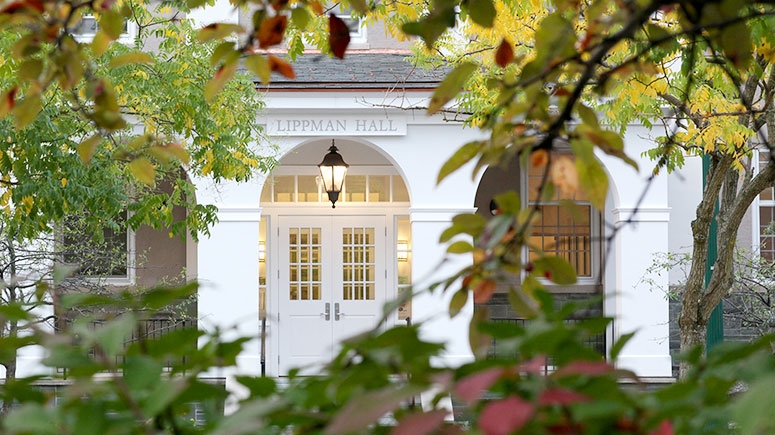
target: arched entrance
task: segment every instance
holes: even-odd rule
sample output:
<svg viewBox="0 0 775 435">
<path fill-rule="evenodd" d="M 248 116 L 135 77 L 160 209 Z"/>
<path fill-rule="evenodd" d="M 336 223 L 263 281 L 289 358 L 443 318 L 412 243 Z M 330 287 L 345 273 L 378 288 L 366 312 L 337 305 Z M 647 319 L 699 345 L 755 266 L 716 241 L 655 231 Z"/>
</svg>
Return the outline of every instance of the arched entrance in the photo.
<svg viewBox="0 0 775 435">
<path fill-rule="evenodd" d="M 383 304 L 396 297 L 400 287 L 408 287 L 411 280 L 409 256 L 411 243 L 409 220 L 409 194 L 401 175 L 386 158 L 370 146 L 348 139 L 337 139 L 335 144 L 350 167 L 336 209 L 332 208 L 320 181 L 317 166 L 330 145 L 330 139 L 320 139 L 299 146 L 286 155 L 264 185 L 261 197 L 262 215 L 259 244 L 262 251 L 260 269 L 261 300 L 271 322 L 270 347 L 277 357 L 269 360 L 275 374 L 283 376 L 293 367 L 300 367 L 306 373 L 314 373 L 335 354 L 338 342 L 381 324 Z M 409 307 L 404 307 L 400 316 L 392 314 L 385 323 L 392 325 L 409 315 Z"/>
</svg>

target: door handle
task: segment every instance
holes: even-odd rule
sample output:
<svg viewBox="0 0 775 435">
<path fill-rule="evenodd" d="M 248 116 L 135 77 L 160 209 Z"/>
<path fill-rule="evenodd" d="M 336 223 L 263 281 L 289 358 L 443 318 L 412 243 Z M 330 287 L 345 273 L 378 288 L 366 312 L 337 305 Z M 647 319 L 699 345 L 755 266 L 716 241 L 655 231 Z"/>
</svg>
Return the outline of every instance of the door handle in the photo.
<svg viewBox="0 0 775 435">
<path fill-rule="evenodd" d="M 345 313 L 340 312 L 340 307 L 339 303 L 335 303 L 334 306 L 335 306 L 334 313 L 334 317 L 336 321 L 339 321 L 341 317 L 345 315 Z"/>
<path fill-rule="evenodd" d="M 319 315 L 325 319 L 323 320 L 329 321 L 330 319 L 330 303 L 325 303 L 325 304 L 324 312 Z M 338 306 L 337 309 L 338 311 Z"/>
</svg>

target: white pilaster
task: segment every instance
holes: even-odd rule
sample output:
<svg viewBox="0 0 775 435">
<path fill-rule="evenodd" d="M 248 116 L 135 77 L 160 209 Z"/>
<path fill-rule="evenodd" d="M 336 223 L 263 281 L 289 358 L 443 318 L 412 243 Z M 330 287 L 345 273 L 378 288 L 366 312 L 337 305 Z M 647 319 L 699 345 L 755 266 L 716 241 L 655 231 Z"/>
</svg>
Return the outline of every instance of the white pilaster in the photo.
<svg viewBox="0 0 775 435">
<path fill-rule="evenodd" d="M 449 302 L 456 287 L 452 287 L 449 291 L 442 293 L 441 286 L 431 293 L 426 290 L 430 284 L 447 278 L 471 262 L 471 258 L 462 255 L 446 256 L 446 246 L 439 243 L 440 234 L 450 225 L 452 217 L 459 213 L 470 212 L 474 210 L 457 210 L 434 208 L 411 208 L 411 215 L 413 248 L 412 263 L 413 276 L 417 277 L 414 283 L 416 290 L 425 290 L 412 300 L 413 321 L 422 323 L 421 331 L 423 339 L 435 342 L 442 342 L 446 344 L 446 350 L 437 363 L 444 366 L 457 366 L 473 360 L 468 339 L 469 324 L 473 313 L 473 301 L 471 296 L 466 306 L 455 318 L 449 318 Z"/>
<path fill-rule="evenodd" d="M 621 335 L 632 332 L 636 333 L 619 355 L 618 366 L 630 370 L 643 377 L 668 377 L 672 375 L 671 360 L 669 352 L 669 314 L 667 298 L 663 292 L 642 281 L 643 275 L 652 262 L 655 253 L 666 252 L 668 248 L 668 240 L 669 208 L 644 208 L 636 210 L 619 208 L 611 211 L 617 225 L 627 222 L 626 226 L 622 225 L 615 239 L 617 257 L 616 268 L 618 288 L 607 289 L 609 298 L 614 298 L 616 308 L 613 314 L 615 318 L 614 336 L 617 340 Z M 669 275 L 665 274 L 653 277 L 660 288 L 667 288 Z"/>
</svg>

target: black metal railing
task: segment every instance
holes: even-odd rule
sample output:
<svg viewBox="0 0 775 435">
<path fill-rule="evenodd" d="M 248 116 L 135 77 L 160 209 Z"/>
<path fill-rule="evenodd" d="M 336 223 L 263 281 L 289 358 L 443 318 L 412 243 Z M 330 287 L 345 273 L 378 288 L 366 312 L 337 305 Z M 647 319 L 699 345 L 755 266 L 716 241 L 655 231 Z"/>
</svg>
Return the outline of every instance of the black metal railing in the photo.
<svg viewBox="0 0 775 435">
<path fill-rule="evenodd" d="M 152 318 L 140 320 L 129 336 L 124 339 L 124 347 L 125 351 L 132 344 L 147 341 L 153 341 L 173 332 L 188 329 L 197 328 L 197 319 L 189 318 L 163 317 L 154 317 Z M 177 364 L 185 364 L 186 360 L 185 356 L 178 358 L 168 358 L 164 360 L 164 367 L 169 368 Z M 94 320 L 89 323 L 89 329 L 95 331 L 105 326 L 110 320 Z M 88 352 L 89 357 L 95 359 L 100 359 L 104 356 L 98 348 L 91 348 Z M 124 352 L 120 352 L 115 358 L 115 363 L 116 367 L 120 367 L 124 361 Z M 65 320 L 66 328 L 70 328 L 73 323 L 73 319 L 69 318 Z M 61 373 L 66 371 L 60 368 Z"/>
</svg>

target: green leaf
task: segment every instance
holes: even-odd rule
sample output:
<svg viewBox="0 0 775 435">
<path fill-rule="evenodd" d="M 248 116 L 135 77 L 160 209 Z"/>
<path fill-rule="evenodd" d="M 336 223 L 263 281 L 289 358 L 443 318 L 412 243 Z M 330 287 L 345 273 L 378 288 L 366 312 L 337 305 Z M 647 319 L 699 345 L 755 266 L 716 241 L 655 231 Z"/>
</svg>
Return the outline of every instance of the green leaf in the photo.
<svg viewBox="0 0 775 435">
<path fill-rule="evenodd" d="M 22 321 L 31 319 L 32 317 L 28 310 L 19 303 L 6 303 L 0 305 L 0 317 L 4 321 Z"/>
<path fill-rule="evenodd" d="M 215 23 L 204 27 L 200 30 L 197 36 L 197 40 L 200 42 L 206 42 L 223 39 L 233 33 L 243 33 L 244 29 L 241 25 L 235 24 L 219 23 Z"/>
<path fill-rule="evenodd" d="M 204 94 L 205 100 L 210 104 L 212 101 L 223 88 L 228 81 L 234 76 L 237 68 L 237 61 L 232 61 L 221 66 L 211 80 L 205 85 Z"/>
<path fill-rule="evenodd" d="M 494 200 L 497 206 L 500 213 L 510 215 L 515 215 L 519 213 L 521 209 L 521 202 L 520 197 L 516 192 L 512 190 L 505 193 L 499 194 L 494 197 Z"/>
<path fill-rule="evenodd" d="M 27 433 L 39 435 L 56 435 L 61 434 L 61 429 L 56 425 L 55 409 L 48 407 L 48 410 L 39 404 L 28 403 L 20 406 L 8 415 L 4 416 L 3 427 L 7 430 L 13 433 Z"/>
<path fill-rule="evenodd" d="M 749 389 L 733 404 L 733 411 L 737 428 L 742 435 L 751 435 L 769 433 L 775 432 L 775 421 L 772 417 L 772 404 L 775 400 L 775 374 L 760 378 L 747 388 Z"/>
<path fill-rule="evenodd" d="M 198 285 L 195 281 L 181 286 L 169 288 L 156 288 L 148 291 L 142 294 L 141 299 L 142 304 L 152 309 L 161 309 L 174 302 L 182 300 L 196 294 L 196 290 L 198 289 Z"/>
<path fill-rule="evenodd" d="M 124 20 L 121 14 L 115 9 L 109 9 L 100 13 L 99 24 L 99 28 L 101 32 L 103 32 L 112 40 L 118 39 L 123 32 L 124 28 Z"/>
<path fill-rule="evenodd" d="M 163 365 L 160 361 L 145 355 L 134 355 L 125 357 L 125 362 L 123 366 L 123 377 L 132 394 L 135 395 L 140 395 L 143 391 L 151 389 L 155 385 L 160 383 L 163 369 Z"/>
<path fill-rule="evenodd" d="M 580 187 L 587 197 L 590 203 L 599 210 L 604 209 L 608 188 L 609 180 L 605 170 L 597 159 L 593 157 L 592 159 L 586 160 L 577 158 L 575 162 L 576 169 L 578 173 Z"/>
<path fill-rule="evenodd" d="M 477 156 L 482 149 L 484 144 L 480 141 L 468 142 L 460 148 L 442 165 L 437 178 L 437 183 L 439 183 L 450 174 Z"/>
<path fill-rule="evenodd" d="M 461 254 L 465 253 L 472 252 L 474 248 L 469 242 L 465 241 L 457 241 L 448 246 L 447 252 L 453 254 Z"/>
<path fill-rule="evenodd" d="M 210 65 L 214 67 L 225 62 L 225 60 L 231 56 L 235 55 L 239 56 L 239 53 L 235 49 L 235 43 L 227 41 L 221 43 L 214 49 L 210 59 Z"/>
<path fill-rule="evenodd" d="M 418 21 L 405 23 L 402 27 L 403 32 L 407 34 L 421 37 L 424 41 L 427 47 L 431 48 L 436 41 L 447 29 L 455 26 L 456 13 L 454 3 L 446 1 L 436 1 L 427 16 Z"/>
<path fill-rule="evenodd" d="M 131 161 L 128 166 L 130 171 L 138 180 L 147 185 L 151 186 L 155 184 L 156 171 L 152 163 L 146 157 L 138 157 Z"/>
<path fill-rule="evenodd" d="M 271 68 L 267 59 L 263 55 L 259 54 L 255 54 L 247 57 L 244 61 L 245 67 L 259 78 L 263 84 L 267 85 L 270 81 L 271 73 Z"/>
<path fill-rule="evenodd" d="M 469 295 L 469 291 L 466 287 L 456 292 L 450 300 L 449 311 L 450 318 L 454 318 L 465 306 L 468 300 Z"/>
<path fill-rule="evenodd" d="M 532 295 L 536 288 L 544 288 L 535 278 L 527 276 L 524 280 L 524 284 L 519 288 L 510 288 L 508 295 L 508 299 L 511 307 L 518 315 L 527 318 L 532 318 L 538 315 L 538 309 L 539 305 L 537 301 Z"/>
<path fill-rule="evenodd" d="M 44 66 L 43 60 L 34 58 L 32 59 L 26 59 L 18 68 L 17 73 L 19 80 L 29 80 L 34 81 L 39 79 Z"/>
<path fill-rule="evenodd" d="M 440 85 L 436 88 L 431 98 L 428 109 L 428 114 L 434 114 L 443 108 L 443 106 L 456 97 L 462 91 L 464 86 L 474 72 L 479 68 L 478 65 L 472 62 L 463 62 L 447 75 Z"/>
<path fill-rule="evenodd" d="M 462 233 L 472 235 L 476 235 L 486 226 L 487 222 L 484 217 L 478 214 L 469 213 L 467 214 L 460 214 L 453 217 L 452 226 L 444 231 L 440 237 L 440 243 L 444 243 L 448 241 L 456 235 Z"/>
<path fill-rule="evenodd" d="M 111 68 L 115 68 L 131 64 L 148 64 L 153 63 L 154 59 L 150 54 L 144 52 L 138 51 L 134 51 L 126 53 L 117 56 L 110 61 L 109 65 Z"/>
<path fill-rule="evenodd" d="M 352 9 L 356 11 L 361 14 L 366 14 L 369 10 L 365 0 L 350 0 L 349 3 Z"/>
<path fill-rule="evenodd" d="M 303 31 L 307 30 L 307 28 L 312 18 L 306 8 L 302 7 L 294 7 L 291 12 L 291 19 L 297 28 Z M 352 1 L 350 5 L 353 5 Z"/>
<path fill-rule="evenodd" d="M 100 143 L 102 141 L 102 137 L 99 135 L 94 135 L 89 138 L 81 142 L 77 147 L 77 152 L 84 164 L 89 164 L 95 152 L 97 147 Z"/>
<path fill-rule="evenodd" d="M 493 26 L 496 14 L 496 10 L 493 4 L 492 0 L 470 0 L 467 2 L 469 15 L 474 22 L 482 27 L 489 28 Z"/>
<path fill-rule="evenodd" d="M 575 284 L 577 279 L 575 270 L 569 262 L 562 258 L 554 256 L 546 256 L 534 260 L 535 269 L 546 278 L 555 283 L 561 285 L 568 285 Z"/>
<path fill-rule="evenodd" d="M 581 103 L 579 103 L 575 107 L 583 123 L 588 125 L 594 129 L 599 129 L 599 122 L 596 113 L 592 109 Z"/>
<path fill-rule="evenodd" d="M 611 360 L 614 361 L 617 359 L 619 354 L 626 344 L 635 334 L 635 332 L 626 333 L 621 335 L 617 341 L 612 345 L 609 352 Z"/>
<path fill-rule="evenodd" d="M 277 390 L 277 386 L 275 380 L 271 378 L 260 378 L 248 376 L 236 376 L 236 380 L 250 390 L 251 398 L 267 398 L 274 394 Z"/>
<path fill-rule="evenodd" d="M 135 313 L 124 313 L 119 317 L 104 323 L 102 327 L 96 331 L 94 335 L 97 342 L 108 357 L 112 357 L 120 354 L 124 347 L 126 340 L 130 337 L 132 332 L 135 328 L 137 321 Z"/>
<path fill-rule="evenodd" d="M 22 129 L 27 126 L 35 120 L 40 112 L 42 107 L 41 99 L 39 94 L 30 94 L 20 101 L 16 103 L 12 111 L 15 117 L 15 127 L 18 129 Z"/>
</svg>

